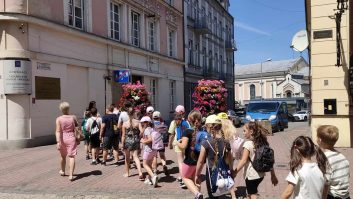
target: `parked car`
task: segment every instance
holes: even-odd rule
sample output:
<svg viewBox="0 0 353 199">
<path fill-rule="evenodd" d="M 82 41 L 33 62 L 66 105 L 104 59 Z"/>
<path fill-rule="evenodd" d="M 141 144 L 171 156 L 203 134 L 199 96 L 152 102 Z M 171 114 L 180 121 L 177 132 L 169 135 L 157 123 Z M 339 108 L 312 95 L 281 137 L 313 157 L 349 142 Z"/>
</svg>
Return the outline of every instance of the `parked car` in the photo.
<svg viewBox="0 0 353 199">
<path fill-rule="evenodd" d="M 240 127 L 241 125 L 241 121 L 239 117 L 234 113 L 236 112 L 232 110 L 228 110 L 227 113 L 228 117 L 232 122 L 235 127 Z"/>
<path fill-rule="evenodd" d="M 246 111 L 246 107 L 238 107 L 233 111 L 235 111 L 235 115 L 237 115 L 239 117 L 241 125 L 242 124 L 246 123 L 245 122 Z"/>
<path fill-rule="evenodd" d="M 301 121 L 306 121 L 309 117 L 309 111 L 305 110 L 300 110 L 302 111 L 299 111 L 293 114 L 294 117 Z"/>
<path fill-rule="evenodd" d="M 297 116 L 293 116 L 293 114 L 289 113 L 288 114 L 288 121 L 295 122 L 299 120 L 299 118 Z"/>
</svg>

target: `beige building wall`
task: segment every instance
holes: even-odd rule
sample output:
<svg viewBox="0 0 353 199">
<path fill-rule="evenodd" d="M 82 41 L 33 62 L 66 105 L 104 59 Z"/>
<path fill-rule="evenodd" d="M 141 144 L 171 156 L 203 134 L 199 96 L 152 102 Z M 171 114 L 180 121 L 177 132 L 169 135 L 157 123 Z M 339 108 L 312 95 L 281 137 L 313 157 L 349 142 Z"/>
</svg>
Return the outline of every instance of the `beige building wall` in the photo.
<svg viewBox="0 0 353 199">
<path fill-rule="evenodd" d="M 144 82 L 149 90 L 151 78 L 157 80 L 156 105 L 155 109 L 161 111 L 164 118 L 168 120 L 171 115 L 169 82 L 175 82 L 174 105 L 183 104 L 184 99 L 183 56 L 182 9 L 181 2 L 176 1 L 175 8 L 171 8 L 165 1 L 157 0 L 153 1 L 153 5 L 160 5 L 157 15 L 156 45 L 159 51 L 153 52 L 147 49 L 147 38 L 142 37 L 147 35 L 147 26 L 142 22 L 148 19 L 147 15 L 153 13 L 153 8 L 144 8 L 137 2 L 144 3 L 144 1 L 138 1 L 134 3 L 130 1 L 111 1 L 122 5 L 122 26 L 128 26 L 129 10 L 134 9 L 141 14 L 141 47 L 130 46 L 130 29 L 123 27 L 121 29 L 124 40 L 119 42 L 109 38 L 108 11 L 110 1 L 92 0 L 83 0 L 87 6 L 83 30 L 68 26 L 66 19 L 65 3 L 69 0 L 57 1 L 40 0 L 34 1 L 16 0 L 0 0 L 0 19 L 0 59 L 21 59 L 29 60 L 32 66 L 32 93 L 16 95 L 12 94 L 4 95 L 3 77 L 4 63 L 0 60 L 0 148 L 12 148 L 34 146 L 54 142 L 55 118 L 61 114 L 58 108 L 61 101 L 68 101 L 71 106 L 70 111 L 81 119 L 89 101 L 94 100 L 100 113 L 104 115 L 104 75 L 112 74 L 112 70 L 129 69 L 133 75 L 142 76 Z M 56 100 L 47 100 L 37 99 L 35 92 L 35 76 L 60 78 L 60 88 L 61 98 Z M 116 103 L 121 93 L 121 85 L 112 81 L 107 81 L 107 104 Z M 167 27 L 175 27 L 175 56 L 168 56 Z M 47 67 L 39 67 L 43 65 Z"/>
<path fill-rule="evenodd" d="M 312 131 L 312 135 L 315 140 L 316 136 L 316 130 L 320 125 L 329 124 L 337 126 L 340 132 L 340 136 L 336 146 L 341 147 L 352 147 L 352 133 L 350 122 L 350 116 L 349 112 L 350 102 L 348 89 L 349 87 L 348 83 L 349 51 L 349 11 L 346 10 L 342 17 L 341 27 L 342 41 L 342 61 L 343 65 L 339 67 L 335 66 L 337 57 L 336 52 L 336 26 L 334 18 L 330 18 L 337 12 L 337 1 L 333 0 L 312 0 L 306 2 L 308 29 L 310 37 L 310 56 L 312 79 L 311 83 L 312 107 L 312 123 L 311 127 Z M 337 114 L 332 115 L 324 114 L 324 99 L 336 99 L 337 103 Z M 332 30 L 332 38 L 318 39 L 314 39 L 313 35 L 315 31 L 321 31 L 323 30 Z"/>
</svg>

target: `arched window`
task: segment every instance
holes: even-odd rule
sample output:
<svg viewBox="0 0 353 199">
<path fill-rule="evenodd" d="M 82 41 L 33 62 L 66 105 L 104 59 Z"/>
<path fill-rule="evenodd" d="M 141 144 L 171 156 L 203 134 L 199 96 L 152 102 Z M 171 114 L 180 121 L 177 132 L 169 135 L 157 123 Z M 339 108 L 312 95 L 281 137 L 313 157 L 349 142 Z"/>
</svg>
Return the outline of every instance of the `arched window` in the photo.
<svg viewBox="0 0 353 199">
<path fill-rule="evenodd" d="M 292 96 L 292 92 L 291 91 L 287 91 L 286 93 L 286 97 L 289 98 L 293 97 Z"/>
<path fill-rule="evenodd" d="M 255 99 L 256 93 L 255 89 L 255 85 L 253 84 L 251 84 L 250 87 L 250 99 Z"/>
</svg>

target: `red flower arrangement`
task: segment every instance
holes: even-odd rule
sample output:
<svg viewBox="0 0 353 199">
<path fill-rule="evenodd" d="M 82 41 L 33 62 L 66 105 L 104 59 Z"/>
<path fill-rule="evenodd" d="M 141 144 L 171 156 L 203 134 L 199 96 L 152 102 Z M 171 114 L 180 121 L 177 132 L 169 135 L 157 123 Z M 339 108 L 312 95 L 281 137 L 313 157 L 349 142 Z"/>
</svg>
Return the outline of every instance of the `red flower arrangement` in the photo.
<svg viewBox="0 0 353 199">
<path fill-rule="evenodd" d="M 146 110 L 147 107 L 151 104 L 148 97 L 149 93 L 148 93 L 145 85 L 140 83 L 138 80 L 136 84 L 131 83 L 127 84 L 126 84 L 122 86 L 123 90 L 123 93 L 121 97 L 119 102 L 119 106 L 123 108 L 125 101 L 129 101 L 133 105 L 134 109 L 139 110 L 144 114 Z"/>
<path fill-rule="evenodd" d="M 203 80 L 203 79 L 198 81 L 198 85 L 195 89 L 193 95 L 192 94 L 194 105 L 194 110 L 199 110 L 202 114 L 205 117 L 212 114 L 217 114 L 217 113 L 226 111 L 227 106 L 226 102 L 227 100 L 226 99 L 228 95 L 224 85 L 224 81 L 220 80 Z"/>
</svg>

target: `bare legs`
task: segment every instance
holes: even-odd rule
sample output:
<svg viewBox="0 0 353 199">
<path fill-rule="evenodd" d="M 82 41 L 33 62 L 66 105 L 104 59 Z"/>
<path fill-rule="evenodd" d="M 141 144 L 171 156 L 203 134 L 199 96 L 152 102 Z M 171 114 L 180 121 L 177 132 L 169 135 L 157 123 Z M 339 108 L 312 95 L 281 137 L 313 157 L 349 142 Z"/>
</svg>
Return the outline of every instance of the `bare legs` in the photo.
<svg viewBox="0 0 353 199">
<path fill-rule="evenodd" d="M 73 179 L 73 175 L 75 167 L 75 156 L 69 156 L 69 162 L 70 168 L 69 179 L 72 180 Z"/>
<path fill-rule="evenodd" d="M 75 156 L 69 156 L 69 179 L 71 180 L 73 179 L 73 175 L 75 167 Z M 61 154 L 60 167 L 61 165 L 60 175 L 65 175 L 66 161 L 66 154 Z"/>
<path fill-rule="evenodd" d="M 141 175 L 142 177 L 141 164 L 141 163 L 138 156 L 138 151 L 136 150 L 130 151 L 126 149 L 125 150 L 125 168 L 126 174 L 125 172 L 124 177 L 129 177 L 130 160 L 130 152 L 131 152 L 135 163 L 140 177 Z"/>
<path fill-rule="evenodd" d="M 60 174 L 63 175 L 65 175 L 66 161 L 66 153 L 65 155 L 61 154 L 60 166 L 61 166 Z"/>
<path fill-rule="evenodd" d="M 195 175 L 192 175 L 191 178 L 184 178 L 184 177 L 182 178 L 184 182 L 187 187 L 195 196 L 199 193 L 200 193 L 200 189 L 201 187 L 195 185 L 194 181 L 195 177 Z"/>
</svg>

